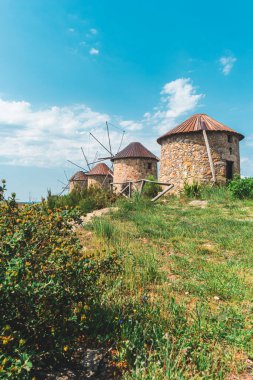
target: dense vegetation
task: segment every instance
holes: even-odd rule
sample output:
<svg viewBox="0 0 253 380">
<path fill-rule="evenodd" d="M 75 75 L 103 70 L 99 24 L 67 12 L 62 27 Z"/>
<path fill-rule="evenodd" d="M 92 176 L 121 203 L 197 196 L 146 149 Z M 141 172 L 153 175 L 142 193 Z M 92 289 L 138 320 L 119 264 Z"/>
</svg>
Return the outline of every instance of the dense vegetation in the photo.
<svg viewBox="0 0 253 380">
<path fill-rule="evenodd" d="M 61 196 L 57 195 L 52 195 L 50 190 L 48 191 L 47 200 L 47 206 L 50 210 L 54 210 L 58 208 L 73 210 L 80 210 L 79 214 L 85 214 L 91 211 L 112 205 L 116 199 L 115 195 L 108 190 L 103 189 L 96 187 L 90 187 L 89 189 L 85 188 L 80 191 L 77 189 L 66 195 Z"/>
<path fill-rule="evenodd" d="M 216 185 L 212 186 L 206 185 L 202 185 L 197 182 L 191 184 L 185 183 L 183 191 L 184 195 L 190 198 L 192 197 L 197 198 L 201 198 L 205 199 L 209 197 L 217 197 L 217 195 L 222 198 L 222 196 L 231 198 L 236 199 L 253 199 L 253 178 L 240 178 L 239 176 L 235 176 L 234 179 L 229 182 L 227 186 L 218 186 Z"/>
<path fill-rule="evenodd" d="M 121 370 L 121 378 L 126 380 L 171 379 L 227 379 L 228 374 L 249 373 L 253 358 L 252 333 L 252 315 L 253 201 L 249 199 L 235 199 L 231 190 L 224 188 L 202 188 L 199 197 L 208 201 L 194 205 L 189 204 L 189 198 L 184 196 L 179 199 L 172 197 L 155 204 L 135 196 L 132 200 L 119 199 L 116 204 L 118 208 L 103 218 L 95 218 L 87 225 L 78 229 L 76 237 L 68 222 L 72 214 L 73 205 L 64 204 L 64 211 L 55 204 L 48 203 L 18 208 L 13 195 L 8 201 L 4 199 L 5 184 L 0 189 L 1 198 L 0 209 L 0 279 L 1 327 L 0 346 L 0 378 L 29 379 L 34 377 L 40 368 L 70 360 L 72 351 L 92 339 L 93 345 L 113 347 L 111 366 Z M 187 195 L 195 197 L 194 192 Z"/>
<path fill-rule="evenodd" d="M 249 198 L 253 199 L 253 178 L 244 178 L 236 177 L 229 183 L 228 188 L 229 190 L 235 197 L 240 199 Z"/>
<path fill-rule="evenodd" d="M 5 182 L 0 188 L 0 302 L 1 306 L 0 325 L 0 378 L 23 379 L 30 378 L 29 372 L 39 367 L 47 367 L 54 363 L 67 358 L 74 342 L 89 330 L 89 324 L 95 311 L 100 304 L 100 290 L 96 283 L 101 273 L 105 274 L 110 266 L 110 261 L 96 261 L 82 254 L 80 243 L 71 230 L 66 213 L 58 209 L 53 212 L 43 204 L 19 208 L 15 200 L 15 193 L 8 200 L 4 199 Z"/>
</svg>

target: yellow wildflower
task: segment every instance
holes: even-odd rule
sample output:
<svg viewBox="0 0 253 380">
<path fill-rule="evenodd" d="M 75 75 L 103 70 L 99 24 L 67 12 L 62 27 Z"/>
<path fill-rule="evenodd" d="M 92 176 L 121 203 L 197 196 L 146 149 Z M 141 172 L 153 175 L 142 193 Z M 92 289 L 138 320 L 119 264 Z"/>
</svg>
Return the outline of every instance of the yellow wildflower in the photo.
<svg viewBox="0 0 253 380">
<path fill-rule="evenodd" d="M 12 341 L 12 337 L 10 336 L 2 336 L 1 339 L 2 339 L 2 343 L 3 345 L 7 345 L 10 341 L 11 339 Z"/>
</svg>

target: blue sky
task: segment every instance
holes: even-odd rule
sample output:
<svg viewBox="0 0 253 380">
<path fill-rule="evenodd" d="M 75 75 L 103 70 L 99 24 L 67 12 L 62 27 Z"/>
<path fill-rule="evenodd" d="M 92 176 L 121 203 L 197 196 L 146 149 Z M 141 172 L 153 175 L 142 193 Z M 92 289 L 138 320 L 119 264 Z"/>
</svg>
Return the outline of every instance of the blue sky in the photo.
<svg viewBox="0 0 253 380">
<path fill-rule="evenodd" d="M 181 1 L 173 2 L 162 0 L 136 1 L 94 0 L 0 0 L 0 177 L 6 178 L 9 191 L 16 191 L 19 199 L 26 200 L 30 197 L 36 201 L 50 188 L 57 193 L 62 189 L 57 179 L 64 181 L 64 169 L 69 177 L 76 169 L 67 162 L 67 158 L 83 165 L 81 145 L 91 160 L 98 149 L 100 155 L 105 154 L 89 136 L 89 130 L 105 141 L 105 120 L 127 131 L 124 144 L 139 140 L 158 155 L 160 150 L 155 138 L 194 113 L 205 113 L 244 134 L 247 138 L 241 143 L 242 175 L 253 175 L 253 28 L 252 19 L 253 5 L 251 1 Z M 118 147 L 121 136 L 120 130 L 112 127 L 111 131 L 114 151 Z"/>
</svg>

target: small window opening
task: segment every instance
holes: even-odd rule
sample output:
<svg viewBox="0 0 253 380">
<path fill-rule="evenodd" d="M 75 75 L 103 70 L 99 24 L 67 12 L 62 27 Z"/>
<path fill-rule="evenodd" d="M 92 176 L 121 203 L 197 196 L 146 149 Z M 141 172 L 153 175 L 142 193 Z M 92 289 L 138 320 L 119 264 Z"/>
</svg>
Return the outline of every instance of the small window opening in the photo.
<svg viewBox="0 0 253 380">
<path fill-rule="evenodd" d="M 230 155 L 232 155 L 233 151 L 231 147 L 229 149 Z"/>
<path fill-rule="evenodd" d="M 231 135 L 226 136 L 228 137 L 228 143 L 232 143 L 233 141 L 233 139 Z"/>
<path fill-rule="evenodd" d="M 151 170 L 152 168 L 152 163 L 148 163 L 148 170 Z"/>
</svg>

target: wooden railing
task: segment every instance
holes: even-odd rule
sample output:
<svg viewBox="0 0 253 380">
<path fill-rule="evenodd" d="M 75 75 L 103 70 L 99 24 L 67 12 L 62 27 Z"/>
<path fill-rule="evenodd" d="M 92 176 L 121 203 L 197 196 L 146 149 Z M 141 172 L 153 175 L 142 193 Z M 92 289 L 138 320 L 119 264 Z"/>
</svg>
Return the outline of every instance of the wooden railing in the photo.
<svg viewBox="0 0 253 380">
<path fill-rule="evenodd" d="M 158 185 L 165 186 L 167 187 L 156 196 L 150 201 L 155 201 L 162 197 L 164 195 L 174 187 L 174 185 L 166 182 L 162 182 L 149 180 L 145 179 L 139 179 L 141 180 L 133 181 L 118 182 L 116 183 L 114 182 L 110 184 L 111 186 L 111 191 L 113 191 L 115 185 L 125 185 L 125 187 L 117 194 L 125 196 L 130 199 L 133 193 L 133 187 L 137 184 L 141 184 L 139 189 L 134 189 L 139 192 L 140 196 L 142 194 L 144 187 L 146 183 L 154 183 Z"/>
</svg>

